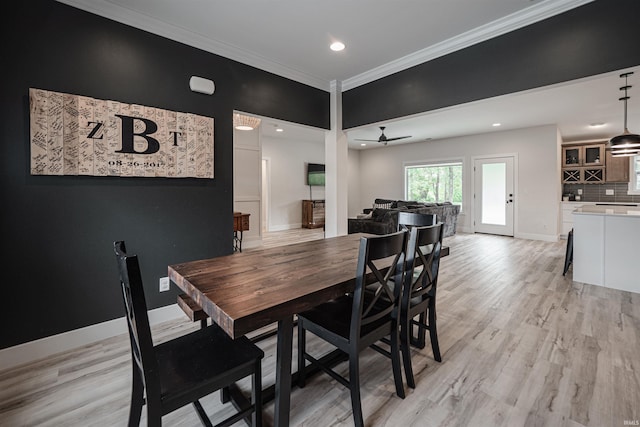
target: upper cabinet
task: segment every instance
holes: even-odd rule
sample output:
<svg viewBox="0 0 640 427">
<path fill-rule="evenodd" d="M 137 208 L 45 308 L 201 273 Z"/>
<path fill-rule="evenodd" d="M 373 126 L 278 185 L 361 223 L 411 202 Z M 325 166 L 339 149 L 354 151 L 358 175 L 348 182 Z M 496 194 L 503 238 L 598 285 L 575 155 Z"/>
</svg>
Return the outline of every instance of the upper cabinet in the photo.
<svg viewBox="0 0 640 427">
<path fill-rule="evenodd" d="M 606 152 L 606 182 L 629 182 L 630 176 L 630 161 L 631 157 L 613 157 L 610 152 Z"/>
<path fill-rule="evenodd" d="M 595 144 L 589 144 L 571 145 L 563 146 L 562 152 L 563 164 L 563 168 L 569 168 L 583 166 L 604 166 L 605 147 L 605 143 L 599 143 Z"/>
<path fill-rule="evenodd" d="M 610 153 L 606 151 L 606 142 L 591 142 L 585 143 L 575 143 L 562 146 L 562 183 L 594 183 L 617 182 L 629 182 L 629 157 L 612 157 Z"/>
<path fill-rule="evenodd" d="M 562 147 L 562 183 L 605 183 L 605 143 L 592 143 L 567 145 Z"/>
</svg>

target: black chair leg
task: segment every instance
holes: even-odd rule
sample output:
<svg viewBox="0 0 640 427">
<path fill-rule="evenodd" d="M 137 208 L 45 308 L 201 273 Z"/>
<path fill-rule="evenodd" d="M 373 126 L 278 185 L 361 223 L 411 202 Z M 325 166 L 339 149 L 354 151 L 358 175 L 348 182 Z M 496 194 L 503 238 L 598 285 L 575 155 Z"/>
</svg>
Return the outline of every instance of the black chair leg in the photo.
<svg viewBox="0 0 640 427">
<path fill-rule="evenodd" d="M 352 351 L 349 360 L 349 384 L 353 415 L 355 427 L 364 427 L 363 415 L 361 403 L 359 372 L 359 357 L 356 351 Z"/>
<path fill-rule="evenodd" d="M 397 395 L 401 398 L 405 398 L 404 388 L 402 378 L 400 355 L 400 343 L 399 336 L 398 327 L 393 327 L 391 335 L 391 353 L 392 367 L 394 379 L 396 390 Z"/>
<path fill-rule="evenodd" d="M 438 339 L 437 332 L 436 317 L 437 319 L 436 313 L 435 302 L 433 299 L 431 304 L 430 304 L 428 316 L 429 318 L 429 325 L 430 337 L 434 359 L 439 362 L 443 361 L 442 360 L 440 352 Z"/>
<path fill-rule="evenodd" d="M 162 414 L 159 408 L 156 408 L 155 405 L 150 405 L 147 401 L 147 427 L 162 427 Z"/>
<path fill-rule="evenodd" d="M 229 387 L 223 387 L 220 391 L 220 402 L 224 404 L 229 402 L 230 400 L 230 394 Z"/>
<path fill-rule="evenodd" d="M 298 356 L 297 354 L 298 362 L 298 388 L 304 388 L 306 384 L 306 368 L 305 363 L 306 341 L 306 332 L 302 324 L 302 320 L 298 319 Z"/>
<path fill-rule="evenodd" d="M 261 364 L 261 360 L 257 360 L 255 366 L 255 370 L 254 374 L 252 378 L 252 391 L 251 396 L 253 404 L 255 409 L 252 415 L 252 425 L 255 427 L 262 427 L 262 379 Z"/>
<path fill-rule="evenodd" d="M 410 348 L 410 340 L 412 336 L 412 331 L 413 327 L 412 324 L 411 319 L 406 319 L 406 323 L 401 326 L 401 344 L 401 348 L 404 367 L 407 384 L 410 388 L 415 388 L 415 381 L 413 375 L 411 359 Z"/>
<path fill-rule="evenodd" d="M 140 372 L 134 363 L 133 370 L 133 376 L 131 402 L 128 425 L 130 427 L 138 427 L 140 423 L 142 410 L 144 403 L 144 387 L 140 373 Z"/>
</svg>

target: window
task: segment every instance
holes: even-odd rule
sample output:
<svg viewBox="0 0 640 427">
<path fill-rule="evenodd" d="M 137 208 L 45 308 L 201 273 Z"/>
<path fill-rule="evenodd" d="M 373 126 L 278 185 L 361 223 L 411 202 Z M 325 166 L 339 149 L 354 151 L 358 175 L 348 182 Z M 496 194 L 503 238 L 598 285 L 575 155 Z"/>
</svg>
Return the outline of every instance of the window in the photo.
<svg viewBox="0 0 640 427">
<path fill-rule="evenodd" d="M 640 155 L 639 155 L 632 158 L 631 167 L 631 172 L 629 185 L 629 189 L 628 194 L 640 194 Z"/>
<path fill-rule="evenodd" d="M 447 201 L 456 204 L 462 204 L 462 161 L 448 162 L 410 165 L 405 166 L 405 194 L 407 200 L 413 200 L 421 202 L 443 202 Z"/>
</svg>

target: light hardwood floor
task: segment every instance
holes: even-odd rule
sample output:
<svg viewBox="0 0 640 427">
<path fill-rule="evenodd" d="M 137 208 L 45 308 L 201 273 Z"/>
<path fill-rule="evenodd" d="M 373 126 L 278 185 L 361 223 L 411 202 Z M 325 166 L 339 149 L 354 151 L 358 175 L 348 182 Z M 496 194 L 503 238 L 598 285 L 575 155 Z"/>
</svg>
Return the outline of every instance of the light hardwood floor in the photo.
<svg viewBox="0 0 640 427">
<path fill-rule="evenodd" d="M 640 295 L 571 282 L 571 269 L 566 278 L 562 276 L 565 242 L 549 243 L 486 235 L 458 234 L 444 240 L 451 248 L 451 255 L 442 259 L 438 295 L 438 323 L 443 363 L 434 362 L 430 348 L 412 353 L 417 386 L 403 401 L 395 395 L 389 360 L 368 349 L 362 355 L 362 396 L 365 421 L 368 426 L 588 426 L 598 427 L 636 425 L 640 419 Z M 0 373 L 0 426 L 125 426 L 128 412 L 131 369 L 128 338 L 124 334 L 37 362 Z M 325 374 L 309 379 L 306 388 L 292 391 L 291 426 L 352 426 L 349 392 Z M 154 327 L 155 340 L 160 341 L 197 328 L 185 318 Z M 200 426 L 193 408 L 186 407 L 164 417 L 165 426 Z M 266 384 L 273 383 L 274 343 L 273 338 L 260 344 L 267 352 L 263 365 Z M 203 401 L 210 414 L 221 409 L 218 394 L 214 394 Z M 264 239 L 287 244 L 286 232 Z M 272 422 L 273 404 L 267 404 L 264 415 L 268 425 Z M 347 365 L 340 366 L 346 374 Z"/>
</svg>

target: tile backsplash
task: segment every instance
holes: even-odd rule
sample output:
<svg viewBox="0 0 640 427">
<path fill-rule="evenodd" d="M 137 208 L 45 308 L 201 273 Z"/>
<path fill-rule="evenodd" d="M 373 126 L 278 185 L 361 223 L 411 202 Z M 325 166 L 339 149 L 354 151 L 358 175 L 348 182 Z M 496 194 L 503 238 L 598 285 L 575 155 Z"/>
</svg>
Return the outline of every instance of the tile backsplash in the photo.
<svg viewBox="0 0 640 427">
<path fill-rule="evenodd" d="M 640 203 L 640 195 L 627 195 L 628 185 L 627 183 L 610 183 L 606 184 L 563 184 L 563 195 L 565 196 L 569 194 L 578 195 L 578 189 L 582 189 L 581 201 L 596 202 L 614 202 L 623 203 L 625 202 Z M 613 190 L 614 195 L 607 195 L 607 190 Z"/>
</svg>

